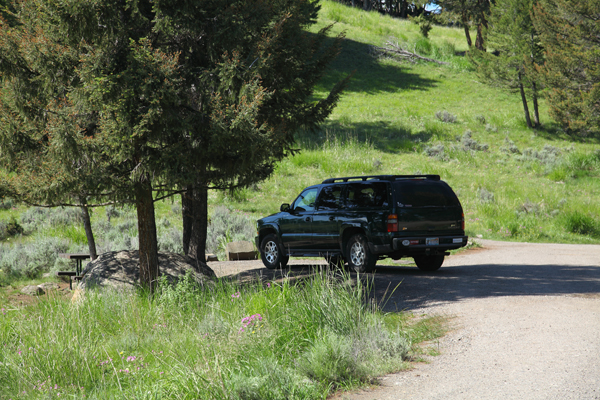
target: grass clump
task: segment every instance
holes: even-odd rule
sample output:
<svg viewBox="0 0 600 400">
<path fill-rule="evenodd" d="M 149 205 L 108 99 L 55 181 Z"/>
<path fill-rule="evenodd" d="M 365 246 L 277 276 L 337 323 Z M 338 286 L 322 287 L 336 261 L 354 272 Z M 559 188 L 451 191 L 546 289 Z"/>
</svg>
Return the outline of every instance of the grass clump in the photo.
<svg viewBox="0 0 600 400">
<path fill-rule="evenodd" d="M 351 387 L 369 381 L 378 375 L 402 368 L 413 343 L 410 330 L 402 330 L 408 318 L 398 315 L 393 323 L 383 314 L 365 302 L 368 287 L 362 281 L 352 282 L 349 277 L 320 272 L 300 281 L 263 282 L 258 280 L 248 284 L 219 280 L 201 287 L 190 277 L 183 278 L 175 287 L 162 284 L 153 299 L 143 294 L 87 291 L 83 300 L 75 305 L 53 298 L 43 299 L 26 308 L 3 307 L 0 326 L 1 398 L 37 398 L 48 396 L 99 398 L 305 399 L 325 398 L 337 387 Z"/>
</svg>

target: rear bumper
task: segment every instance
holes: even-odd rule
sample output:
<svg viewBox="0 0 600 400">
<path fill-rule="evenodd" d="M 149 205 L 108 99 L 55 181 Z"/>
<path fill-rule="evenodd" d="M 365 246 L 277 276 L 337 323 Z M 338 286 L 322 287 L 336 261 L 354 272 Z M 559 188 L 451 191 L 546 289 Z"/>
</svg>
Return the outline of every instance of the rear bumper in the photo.
<svg viewBox="0 0 600 400">
<path fill-rule="evenodd" d="M 454 235 L 449 236 L 411 237 L 394 238 L 392 247 L 395 252 L 411 253 L 416 252 L 443 250 L 441 251 L 456 249 L 467 246 L 468 236 Z M 435 243 L 437 238 L 437 244 Z"/>
</svg>

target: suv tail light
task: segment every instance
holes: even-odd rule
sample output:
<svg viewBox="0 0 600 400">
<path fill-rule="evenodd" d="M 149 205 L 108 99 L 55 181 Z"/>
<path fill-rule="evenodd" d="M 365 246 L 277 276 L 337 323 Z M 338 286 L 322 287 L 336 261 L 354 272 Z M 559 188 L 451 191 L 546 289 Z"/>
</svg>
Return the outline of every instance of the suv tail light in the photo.
<svg viewBox="0 0 600 400">
<path fill-rule="evenodd" d="M 462 213 L 461 222 L 461 228 L 464 232 L 465 228 L 465 222 L 464 213 Z"/>
<path fill-rule="evenodd" d="M 396 214 L 392 214 L 387 216 L 387 232 L 397 232 L 398 230 L 398 218 Z"/>
</svg>

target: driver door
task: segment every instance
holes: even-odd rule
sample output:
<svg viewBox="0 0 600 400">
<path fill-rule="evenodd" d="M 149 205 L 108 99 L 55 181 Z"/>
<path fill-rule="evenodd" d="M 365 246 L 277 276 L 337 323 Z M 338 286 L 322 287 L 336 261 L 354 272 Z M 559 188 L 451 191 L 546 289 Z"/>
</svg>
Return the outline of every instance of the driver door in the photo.
<svg viewBox="0 0 600 400">
<path fill-rule="evenodd" d="M 280 220 L 280 228 L 283 245 L 287 252 L 311 249 L 313 233 L 312 230 L 312 223 L 318 191 L 318 187 L 312 187 L 304 190 L 296 199 L 290 207 L 289 214 L 285 219 Z"/>
</svg>

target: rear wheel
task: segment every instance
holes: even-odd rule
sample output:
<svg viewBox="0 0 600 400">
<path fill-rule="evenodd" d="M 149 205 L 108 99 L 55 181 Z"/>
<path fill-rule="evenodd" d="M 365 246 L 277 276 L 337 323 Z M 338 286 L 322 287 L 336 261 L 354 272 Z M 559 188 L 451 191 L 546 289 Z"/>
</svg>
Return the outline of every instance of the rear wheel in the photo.
<svg viewBox="0 0 600 400">
<path fill-rule="evenodd" d="M 267 268 L 272 269 L 283 267 L 286 265 L 289 260 L 289 256 L 283 256 L 282 248 L 279 244 L 277 237 L 273 234 L 269 234 L 262 240 L 260 248 L 261 258 L 263 263 Z"/>
<path fill-rule="evenodd" d="M 367 240 L 365 236 L 361 234 L 356 234 L 349 239 L 347 246 L 347 257 L 348 265 L 350 269 L 360 273 L 372 271 L 378 259 L 369 251 Z"/>
<path fill-rule="evenodd" d="M 414 260 L 417 266 L 420 270 L 427 271 L 435 271 L 439 269 L 442 265 L 444 260 L 444 255 L 422 255 L 420 256 L 414 256 Z"/>
</svg>

